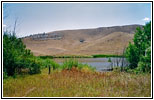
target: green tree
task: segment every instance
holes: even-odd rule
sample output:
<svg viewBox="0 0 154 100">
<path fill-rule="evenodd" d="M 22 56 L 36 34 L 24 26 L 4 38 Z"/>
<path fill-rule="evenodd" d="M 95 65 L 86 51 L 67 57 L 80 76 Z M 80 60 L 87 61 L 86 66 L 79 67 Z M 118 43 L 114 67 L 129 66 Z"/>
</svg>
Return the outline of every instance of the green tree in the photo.
<svg viewBox="0 0 154 100">
<path fill-rule="evenodd" d="M 35 62 L 36 61 L 31 59 L 35 59 L 35 58 L 30 51 L 31 50 L 27 50 L 25 45 L 23 43 L 21 39 L 17 38 L 13 35 L 10 35 L 12 34 L 8 32 L 4 32 L 3 39 L 3 74 L 5 77 L 8 76 L 13 76 L 15 74 L 20 72 L 21 70 L 22 69 L 27 68 L 29 69 L 29 73 L 32 74 L 39 73 L 40 71 L 40 65 Z"/>
<path fill-rule="evenodd" d="M 129 67 L 132 69 L 136 68 L 139 60 L 139 55 L 138 57 L 139 52 L 138 48 L 134 45 L 130 43 L 129 44 L 129 45 L 127 49 L 126 50 L 126 54 L 125 55 L 127 59 L 130 63 Z"/>
<path fill-rule="evenodd" d="M 150 72 L 151 68 L 151 48 L 150 50 L 151 46 L 151 22 L 150 22 L 148 23 L 144 26 L 142 27 L 144 28 L 139 28 L 139 26 L 136 30 L 136 32 L 134 36 L 133 42 L 135 43 L 131 44 L 133 43 L 129 43 L 129 45 L 126 50 L 125 55 L 127 59 L 130 63 L 129 69 L 130 68 L 132 69 L 137 68 L 136 71 L 145 72 Z"/>
</svg>

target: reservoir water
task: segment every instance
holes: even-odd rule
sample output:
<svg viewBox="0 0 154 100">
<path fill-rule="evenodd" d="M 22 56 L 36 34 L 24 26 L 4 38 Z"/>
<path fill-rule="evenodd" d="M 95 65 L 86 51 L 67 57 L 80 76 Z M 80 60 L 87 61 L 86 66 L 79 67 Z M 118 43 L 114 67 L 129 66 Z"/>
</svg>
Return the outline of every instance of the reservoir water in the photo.
<svg viewBox="0 0 154 100">
<path fill-rule="evenodd" d="M 121 58 L 115 57 L 111 58 L 113 57 L 110 57 L 111 62 L 109 62 L 109 58 L 73 58 L 76 60 L 80 62 L 80 63 L 87 64 L 91 66 L 96 68 L 97 71 L 106 71 L 112 69 L 114 67 L 121 66 L 126 67 L 124 66 L 128 66 L 128 63 L 125 58 Z M 56 58 L 53 60 L 60 64 L 61 64 L 67 59 L 71 59 L 69 58 Z"/>
</svg>

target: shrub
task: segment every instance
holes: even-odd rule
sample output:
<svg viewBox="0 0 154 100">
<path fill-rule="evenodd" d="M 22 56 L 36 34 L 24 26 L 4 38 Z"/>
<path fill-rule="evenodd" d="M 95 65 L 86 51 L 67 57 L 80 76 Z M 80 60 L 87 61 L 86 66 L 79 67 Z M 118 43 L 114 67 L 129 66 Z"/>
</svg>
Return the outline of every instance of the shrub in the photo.
<svg viewBox="0 0 154 100">
<path fill-rule="evenodd" d="M 32 62 L 30 67 L 29 70 L 30 68 L 29 74 L 34 74 L 42 72 L 40 70 L 40 66 L 34 62 Z"/>
<path fill-rule="evenodd" d="M 9 76 L 14 76 L 16 74 L 21 72 L 21 69 L 29 68 L 31 72 L 31 73 L 36 74 L 34 73 L 39 73 L 40 66 L 36 64 L 36 63 L 31 60 L 33 58 L 34 60 L 34 57 L 32 53 L 31 54 L 30 50 L 27 50 L 25 45 L 23 43 L 21 39 L 20 38 L 16 38 L 15 36 L 8 32 L 4 32 L 3 39 L 3 73 L 4 77 Z M 33 67 L 35 68 L 32 68 Z"/>
</svg>

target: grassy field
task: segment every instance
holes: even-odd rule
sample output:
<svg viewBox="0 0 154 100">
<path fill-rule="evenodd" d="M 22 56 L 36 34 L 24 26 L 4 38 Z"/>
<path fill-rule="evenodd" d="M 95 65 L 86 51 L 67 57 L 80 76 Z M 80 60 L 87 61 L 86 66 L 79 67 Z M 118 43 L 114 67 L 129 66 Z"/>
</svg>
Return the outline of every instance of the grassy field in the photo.
<svg viewBox="0 0 154 100">
<path fill-rule="evenodd" d="M 57 70 L 51 71 L 51 75 L 48 75 L 48 69 L 43 69 L 41 74 L 18 76 L 15 78 L 10 77 L 10 78 L 4 80 L 3 83 L 3 96 L 6 97 L 150 97 L 151 95 L 151 74 L 137 74 L 121 72 L 116 71 L 110 72 L 103 72 L 103 73 L 91 71 L 85 68 L 78 70 L 79 69 L 73 67 L 71 70 L 66 70 L 66 69 L 61 71 Z"/>
</svg>

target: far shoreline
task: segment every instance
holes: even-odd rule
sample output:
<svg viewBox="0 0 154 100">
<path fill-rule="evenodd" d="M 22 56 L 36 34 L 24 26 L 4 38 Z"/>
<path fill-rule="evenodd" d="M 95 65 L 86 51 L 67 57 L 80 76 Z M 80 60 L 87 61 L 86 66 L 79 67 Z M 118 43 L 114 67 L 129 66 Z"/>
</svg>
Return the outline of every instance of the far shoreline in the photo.
<svg viewBox="0 0 154 100">
<path fill-rule="evenodd" d="M 43 59 L 47 59 L 47 58 L 51 59 L 56 58 L 102 58 L 115 57 L 125 57 L 122 55 L 115 55 L 111 54 L 113 55 L 109 54 L 108 55 L 106 54 L 97 54 L 93 55 L 60 55 L 54 56 L 50 55 L 40 56 L 36 56 L 39 57 Z"/>
</svg>

